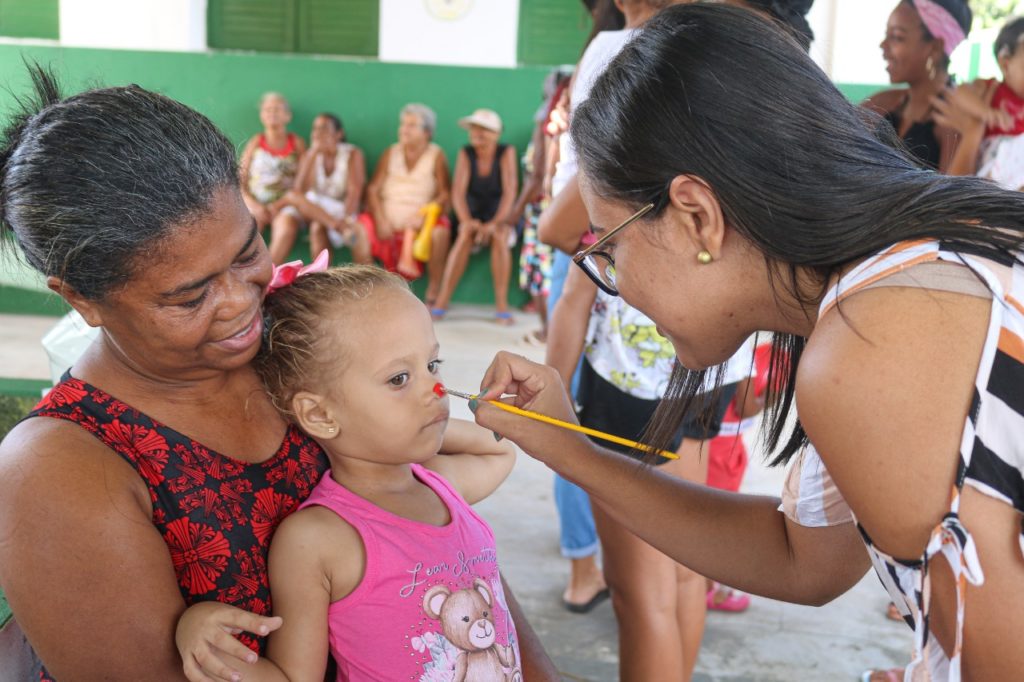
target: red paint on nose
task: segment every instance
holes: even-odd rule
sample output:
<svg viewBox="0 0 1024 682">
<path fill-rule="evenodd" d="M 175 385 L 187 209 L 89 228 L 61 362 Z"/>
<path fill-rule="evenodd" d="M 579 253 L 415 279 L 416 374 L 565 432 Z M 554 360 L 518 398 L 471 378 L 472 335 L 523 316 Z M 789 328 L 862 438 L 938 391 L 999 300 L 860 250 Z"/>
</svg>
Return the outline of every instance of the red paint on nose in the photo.
<svg viewBox="0 0 1024 682">
<path fill-rule="evenodd" d="M 439 382 L 434 385 L 432 390 L 439 398 L 444 397 L 446 393 L 445 387 Z"/>
</svg>

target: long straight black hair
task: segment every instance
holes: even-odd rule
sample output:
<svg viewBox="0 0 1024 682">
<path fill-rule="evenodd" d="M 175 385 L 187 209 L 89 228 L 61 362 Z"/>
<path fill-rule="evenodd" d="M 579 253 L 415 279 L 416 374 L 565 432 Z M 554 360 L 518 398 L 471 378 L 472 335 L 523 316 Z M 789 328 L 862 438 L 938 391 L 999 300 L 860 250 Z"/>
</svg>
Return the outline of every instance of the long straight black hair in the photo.
<svg viewBox="0 0 1024 682">
<path fill-rule="evenodd" d="M 1017 259 L 1024 240 L 1024 197 L 977 178 L 944 176 L 918 167 L 880 118 L 849 103 L 791 36 L 748 10 L 717 4 L 696 3 L 668 8 L 649 21 L 596 82 L 588 99 L 576 110 L 570 130 L 584 175 L 600 195 L 635 208 L 661 197 L 673 178 L 686 174 L 702 178 L 715 193 L 728 225 L 764 253 L 774 291 L 784 291 L 811 306 L 823 297 L 829 278 L 851 263 L 900 241 L 924 238 L 940 240 L 955 249 L 1007 262 Z M 785 463 L 807 440 L 799 421 L 784 440 L 785 420 L 793 404 L 796 371 L 806 338 L 776 333 L 773 342 L 766 441 L 770 452 L 785 442 L 772 464 Z M 662 449 L 705 385 L 704 372 L 689 372 L 678 366 L 644 441 Z M 797 271 L 811 272 L 817 280 L 814 292 L 797 286 Z"/>
</svg>

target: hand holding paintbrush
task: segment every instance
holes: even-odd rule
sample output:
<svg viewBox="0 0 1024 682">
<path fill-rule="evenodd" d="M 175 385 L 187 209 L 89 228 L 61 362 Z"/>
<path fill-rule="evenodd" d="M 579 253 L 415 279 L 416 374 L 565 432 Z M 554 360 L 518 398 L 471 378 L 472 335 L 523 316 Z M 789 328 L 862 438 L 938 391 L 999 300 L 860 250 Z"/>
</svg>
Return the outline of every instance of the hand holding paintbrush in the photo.
<svg viewBox="0 0 1024 682">
<path fill-rule="evenodd" d="M 641 451 L 652 452 L 651 448 L 638 442 L 562 420 L 529 410 L 522 409 L 495 399 L 490 399 L 485 401 L 500 409 L 514 414 L 562 428 L 581 433 L 600 439 L 633 448 Z M 477 401 L 479 396 L 446 388 L 438 382 L 433 389 L 439 396 L 445 393 L 471 401 Z M 678 459 L 678 454 L 664 450 L 660 450 L 655 453 L 669 459 Z"/>
</svg>

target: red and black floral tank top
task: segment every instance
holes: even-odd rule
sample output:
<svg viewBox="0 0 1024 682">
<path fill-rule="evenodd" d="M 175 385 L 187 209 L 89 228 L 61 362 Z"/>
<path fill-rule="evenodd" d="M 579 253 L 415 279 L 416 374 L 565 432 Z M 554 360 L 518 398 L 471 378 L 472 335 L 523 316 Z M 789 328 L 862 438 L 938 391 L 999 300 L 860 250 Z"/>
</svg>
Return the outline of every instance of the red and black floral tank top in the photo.
<svg viewBox="0 0 1024 682">
<path fill-rule="evenodd" d="M 153 508 L 153 522 L 165 541 L 185 604 L 214 600 L 263 615 L 271 615 L 267 560 L 271 535 L 279 523 L 305 500 L 327 467 L 326 457 L 317 443 L 291 425 L 276 453 L 263 463 L 246 463 L 218 453 L 143 414 L 92 385 L 66 375 L 26 417 L 49 417 L 77 423 L 132 465 L 148 486 Z M 264 640 L 242 633 L 240 640 L 262 654 Z M 44 670 L 41 680 L 51 680 Z"/>
</svg>

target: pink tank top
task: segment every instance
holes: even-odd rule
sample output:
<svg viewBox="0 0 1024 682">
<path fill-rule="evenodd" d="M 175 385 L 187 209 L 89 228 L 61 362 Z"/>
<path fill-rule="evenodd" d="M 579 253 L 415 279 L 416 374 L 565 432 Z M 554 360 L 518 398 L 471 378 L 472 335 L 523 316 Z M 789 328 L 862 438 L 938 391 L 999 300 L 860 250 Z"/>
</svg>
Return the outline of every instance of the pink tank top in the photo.
<svg viewBox="0 0 1024 682">
<path fill-rule="evenodd" d="M 500 580 L 493 532 L 444 478 L 413 463 L 414 476 L 441 498 L 450 512 L 451 523 L 441 527 L 406 519 L 384 510 L 344 488 L 327 472 L 301 508 L 319 504 L 335 512 L 360 533 L 367 555 L 364 578 L 352 593 L 328 607 L 329 647 L 338 665 L 338 681 L 376 680 L 430 682 L 465 679 L 484 682 L 521 680 L 517 639 Z"/>
</svg>

